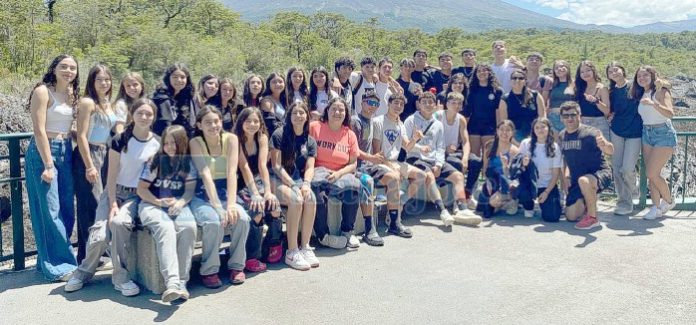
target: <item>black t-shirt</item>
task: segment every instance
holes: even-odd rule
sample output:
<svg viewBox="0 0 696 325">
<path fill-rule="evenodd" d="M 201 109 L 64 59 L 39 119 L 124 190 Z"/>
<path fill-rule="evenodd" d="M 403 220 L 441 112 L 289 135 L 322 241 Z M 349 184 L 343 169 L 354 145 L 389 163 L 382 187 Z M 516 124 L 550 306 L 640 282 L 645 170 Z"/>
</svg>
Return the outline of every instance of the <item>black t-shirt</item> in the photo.
<svg viewBox="0 0 696 325">
<path fill-rule="evenodd" d="M 197 175 L 196 170 L 191 160 L 187 159 L 185 163 L 189 164 L 189 172 L 185 173 L 182 171 L 174 173 L 170 175 L 161 175 L 159 170 L 152 171 L 152 162 L 148 163 L 143 169 L 140 179 L 150 184 L 149 189 L 152 194 L 159 199 L 166 198 L 181 198 L 185 191 L 185 183 L 196 181 Z"/>
<path fill-rule="evenodd" d="M 413 70 L 411 74 L 411 79 L 415 82 L 419 83 L 423 88 L 424 92 L 428 90 L 427 86 L 430 84 L 431 78 L 430 74 L 426 71 L 417 71 Z"/>
<path fill-rule="evenodd" d="M 255 178 L 260 177 L 259 172 L 259 152 L 260 148 L 257 140 L 255 140 L 256 149 L 254 153 L 246 155 L 246 159 L 252 174 Z M 241 170 L 238 170 L 238 191 L 246 187 L 246 184 L 242 175 Z M 245 154 L 241 149 L 239 154 Z M 240 143 L 240 147 L 245 145 Z"/>
<path fill-rule="evenodd" d="M 572 184 L 575 185 L 579 177 L 588 174 L 593 174 L 600 170 L 609 168 L 608 162 L 604 158 L 603 154 L 596 142 L 596 135 L 602 132 L 591 126 L 581 124 L 578 130 L 572 133 L 568 133 L 565 129 L 559 134 L 561 148 L 564 159 L 570 171 Z"/>
<path fill-rule="evenodd" d="M 452 75 L 454 75 L 458 73 L 461 73 L 466 77 L 470 84 L 474 69 L 474 67 L 468 67 L 460 66 L 462 67 L 458 67 L 452 70 Z"/>
<path fill-rule="evenodd" d="M 610 93 L 611 110 L 614 114 L 611 124 L 611 130 L 617 135 L 624 138 L 640 138 L 642 134 L 642 119 L 638 112 L 638 107 L 639 101 L 629 98 L 629 91 L 630 85 L 626 84 L 623 88 L 614 88 Z"/>
<path fill-rule="evenodd" d="M 444 74 L 441 70 L 436 70 L 432 72 L 431 71 L 430 76 L 431 76 L 429 86 L 428 84 L 428 89 L 432 87 L 435 87 L 437 92 L 438 93 L 442 92 L 445 88 L 448 83 L 449 83 L 450 75 L 448 75 Z"/>
<path fill-rule="evenodd" d="M 516 130 L 522 132 L 525 136 L 529 136 L 531 129 L 531 125 L 534 119 L 538 118 L 538 111 L 537 104 L 538 94 L 536 91 L 532 91 L 532 96 L 527 105 L 524 105 L 524 94 L 516 95 L 512 91 L 507 94 L 503 95 L 502 100 L 506 101 L 508 118 L 515 124 Z"/>
<path fill-rule="evenodd" d="M 419 98 L 409 90 L 411 82 L 407 82 L 400 78 L 396 80 L 404 90 L 404 95 L 406 98 L 406 103 L 403 111 L 400 115 L 400 119 L 403 121 L 417 111 L 416 103 Z"/>
<path fill-rule="evenodd" d="M 295 179 L 303 177 L 305 171 L 306 163 L 309 157 L 317 157 L 317 142 L 310 136 L 296 136 L 294 142 L 295 143 L 283 143 L 283 133 L 284 127 L 276 130 L 271 137 L 271 148 L 282 151 L 289 150 L 293 150 L 295 153 L 294 165 L 291 171 L 286 169 L 286 172 Z"/>
<path fill-rule="evenodd" d="M 470 118 L 469 123 L 483 123 L 495 126 L 496 122 L 496 114 L 502 95 L 502 89 L 494 89 L 487 87 L 485 88 L 479 88 L 471 89 L 467 97 L 467 104 L 464 108 L 464 116 Z"/>
</svg>

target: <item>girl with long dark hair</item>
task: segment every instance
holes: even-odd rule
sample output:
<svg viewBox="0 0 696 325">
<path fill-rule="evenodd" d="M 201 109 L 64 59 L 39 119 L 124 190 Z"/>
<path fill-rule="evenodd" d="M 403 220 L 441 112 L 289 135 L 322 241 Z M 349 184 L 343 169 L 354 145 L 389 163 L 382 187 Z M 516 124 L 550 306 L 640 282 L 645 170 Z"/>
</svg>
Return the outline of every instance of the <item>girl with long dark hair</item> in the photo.
<svg viewBox="0 0 696 325">
<path fill-rule="evenodd" d="M 614 213 L 618 215 L 630 215 L 633 210 L 633 197 L 638 195 L 636 165 L 641 151 L 642 120 L 638 111 L 639 100 L 631 97 L 629 91 L 631 86 L 626 77 L 626 70 L 620 63 L 613 61 L 606 67 L 606 74 L 610 82 L 609 87 L 610 107 L 613 117 L 611 121 L 611 141 L 614 146 L 614 153 L 612 157 L 612 172 L 615 189 L 618 197 Z"/>
<path fill-rule="evenodd" d="M 185 130 L 182 126 L 174 125 L 164 129 L 161 149 L 144 169 L 139 181 L 137 193 L 142 200 L 139 206 L 139 216 L 143 226 L 150 230 L 154 239 L 161 272 L 164 279 L 166 289 L 162 294 L 162 302 L 169 302 L 179 299 L 187 300 L 189 296 L 186 286 L 188 281 L 197 229 L 193 215 L 188 205 L 194 195 L 196 180 L 196 173 L 191 161 L 188 148 L 189 140 Z"/>
<path fill-rule="evenodd" d="M 72 273 L 76 269 L 77 263 L 71 247 L 70 238 L 74 224 L 73 179 L 72 166 L 72 143 L 70 133 L 75 113 L 74 109 L 79 97 L 79 73 L 77 61 L 70 55 L 60 55 L 53 59 L 42 79 L 31 92 L 27 106 L 30 111 L 33 129 L 33 136 L 25 154 L 25 172 L 31 221 L 38 255 L 37 268 L 49 281 L 67 281 Z"/>
<path fill-rule="evenodd" d="M 549 94 L 549 103 L 547 113 L 549 119 L 556 134 L 565 128 L 561 120 L 560 111 L 561 104 L 567 101 L 576 101 L 575 92 L 576 94 L 575 85 L 570 71 L 570 65 L 564 60 L 555 60 L 553 66 L 553 84 Z"/>
<path fill-rule="evenodd" d="M 288 248 L 285 255 L 285 263 L 294 269 L 305 270 L 319 266 L 319 262 L 309 244 L 316 213 L 316 199 L 310 185 L 314 175 L 314 165 L 317 153 L 317 143 L 309 134 L 309 109 L 305 103 L 294 103 L 287 112 L 284 126 L 274 132 L 271 138 L 271 161 L 274 173 L 271 179 L 280 202 L 288 207 L 286 217 Z M 298 245 L 298 233 L 302 234 Z M 302 229 L 298 229 L 301 221 Z"/>
<path fill-rule="evenodd" d="M 259 75 L 253 74 L 246 78 L 244 82 L 243 90 L 243 94 L 242 98 L 245 106 L 250 107 L 260 107 L 260 100 L 263 96 L 265 90 L 264 83 L 263 79 Z"/>
<path fill-rule="evenodd" d="M 308 83 L 306 74 L 304 69 L 297 67 L 291 67 L 287 72 L 285 93 L 285 97 L 288 102 L 285 103 L 286 107 L 290 107 L 294 102 L 308 102 L 309 91 L 307 84 Z"/>
<path fill-rule="evenodd" d="M 196 94 L 194 86 L 188 69 L 185 65 L 177 63 L 171 66 L 165 71 L 162 82 L 155 92 L 152 99 L 158 108 L 158 115 L 152 130 L 157 134 L 161 134 L 166 127 L 170 125 L 182 125 L 187 131 L 188 135 L 193 135 L 196 113 L 196 105 L 194 101 Z"/>
<path fill-rule="evenodd" d="M 520 145 L 520 153 L 524 155 L 523 164 L 525 168 L 529 168 L 532 161 L 536 169 L 538 177 L 534 181 L 538 192 L 520 197 L 520 202 L 525 209 L 524 213 L 525 217 L 534 217 L 534 199 L 537 200 L 541 209 L 541 219 L 548 222 L 557 222 L 560 218 L 562 210 L 560 200 L 560 194 L 557 184 L 560 178 L 561 172 L 563 165 L 560 148 L 556 141 L 550 121 L 546 118 L 542 117 L 532 121 L 532 132 L 530 137 L 523 140 Z M 523 184 L 521 179 L 520 187 L 529 184 Z"/>
<path fill-rule="evenodd" d="M 77 261 L 81 262 L 85 256 L 86 244 L 89 234 L 89 229 L 94 223 L 97 204 L 103 191 L 106 177 L 105 163 L 108 158 L 108 143 L 111 132 L 117 122 L 117 117 L 110 104 L 110 98 L 112 90 L 112 75 L 107 66 L 97 64 L 89 72 L 84 96 L 78 104 L 77 125 L 77 145 L 73 152 L 73 172 L 76 203 L 78 207 L 77 212 L 77 222 L 78 248 Z"/>
<path fill-rule="evenodd" d="M 240 140 L 239 163 L 239 170 L 242 177 L 239 181 L 239 201 L 251 217 L 251 223 L 246 245 L 247 255 L 245 269 L 250 272 L 261 272 L 266 270 L 266 265 L 260 261 L 263 250 L 267 251 L 266 260 L 270 263 L 278 263 L 283 255 L 281 240 L 282 232 L 282 224 L 279 219 L 280 206 L 277 197 L 272 193 L 268 168 L 268 147 L 269 139 L 259 108 L 249 107 L 241 111 L 235 124 L 234 132 Z M 263 235 L 264 221 L 269 226 L 264 240 Z"/>
<path fill-rule="evenodd" d="M 218 108 L 221 112 L 223 116 L 223 129 L 231 133 L 237 116 L 244 107 L 244 103 L 238 97 L 235 83 L 230 78 L 224 78 L 219 81 L 219 89 L 217 94 L 209 100 L 209 104 Z"/>
<path fill-rule="evenodd" d="M 600 130 L 605 139 L 610 140 L 611 134 L 609 123 L 607 119 L 610 114 L 610 101 L 608 89 L 601 83 L 601 78 L 594 63 L 588 60 L 584 60 L 579 65 L 577 69 L 575 78 L 576 100 L 580 106 L 581 110 L 582 123 L 596 128 Z"/>
<path fill-rule="evenodd" d="M 199 112 L 196 118 L 197 134 L 190 142 L 190 149 L 193 161 L 199 175 L 199 179 L 196 190 L 196 196 L 190 203 L 197 225 L 202 228 L 202 252 L 200 272 L 203 285 L 209 288 L 216 288 L 223 285 L 218 275 L 220 264 L 219 248 L 223 238 L 225 228 L 229 228 L 230 238 L 230 257 L 228 261 L 229 277 L 232 284 L 242 284 L 245 280 L 244 268 L 246 259 L 246 242 L 249 231 L 249 216 L 237 202 L 237 179 L 239 144 L 237 136 L 231 133 L 225 132 L 222 127 L 222 115 L 218 109 L 210 105 L 206 105 Z"/>
<path fill-rule="evenodd" d="M 322 66 L 312 69 L 310 76 L 311 79 L 310 84 L 309 102 L 308 102 L 310 111 L 314 120 L 318 120 L 323 114 L 326 107 L 331 99 L 339 95 L 330 89 L 329 74 L 327 70 Z"/>
<path fill-rule="evenodd" d="M 501 120 L 509 119 L 516 125 L 515 141 L 519 142 L 530 135 L 532 121 L 540 117 L 545 117 L 546 111 L 543 97 L 536 91 L 532 90 L 527 87 L 526 76 L 526 72 L 517 68 L 510 75 L 512 88 L 510 92 L 503 95 L 498 111 L 499 116 Z"/>
</svg>

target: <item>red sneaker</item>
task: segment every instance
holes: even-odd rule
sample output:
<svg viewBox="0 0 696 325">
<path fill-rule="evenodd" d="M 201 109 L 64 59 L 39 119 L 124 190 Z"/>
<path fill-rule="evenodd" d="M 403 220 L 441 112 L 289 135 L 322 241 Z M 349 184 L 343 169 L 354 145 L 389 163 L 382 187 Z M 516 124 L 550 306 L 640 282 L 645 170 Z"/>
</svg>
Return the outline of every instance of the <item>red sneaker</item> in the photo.
<svg viewBox="0 0 696 325">
<path fill-rule="evenodd" d="M 239 270 L 231 270 L 230 273 L 230 280 L 233 285 L 238 285 L 244 283 L 245 279 L 246 279 L 245 274 L 243 271 Z"/>
<path fill-rule="evenodd" d="M 256 273 L 266 271 L 267 267 L 266 264 L 265 264 L 261 262 L 257 259 L 250 259 L 246 261 L 245 266 L 245 270 L 250 271 L 248 272 Z"/>
<path fill-rule="evenodd" d="M 222 286 L 222 283 L 217 273 L 212 273 L 214 274 L 206 275 L 202 275 L 201 278 L 202 283 L 205 287 L 213 289 L 218 288 Z"/>
<path fill-rule="evenodd" d="M 575 226 L 576 229 L 583 230 L 588 230 L 600 226 L 600 224 L 597 218 L 593 216 L 587 215 L 585 215 Z"/>
<path fill-rule="evenodd" d="M 269 248 L 269 253 L 267 259 L 268 263 L 279 263 L 283 256 L 283 252 L 282 245 L 277 245 Z"/>
</svg>

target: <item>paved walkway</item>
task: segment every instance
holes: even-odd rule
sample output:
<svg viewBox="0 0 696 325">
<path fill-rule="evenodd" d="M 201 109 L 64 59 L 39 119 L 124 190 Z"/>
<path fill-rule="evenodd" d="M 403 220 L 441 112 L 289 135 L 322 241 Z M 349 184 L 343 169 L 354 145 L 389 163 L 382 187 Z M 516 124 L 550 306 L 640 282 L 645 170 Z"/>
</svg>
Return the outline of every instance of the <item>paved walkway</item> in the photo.
<svg viewBox="0 0 696 325">
<path fill-rule="evenodd" d="M 183 304 L 172 306 L 160 302 L 159 297 L 148 292 L 132 298 L 123 297 L 111 287 L 109 273 L 101 274 L 81 291 L 66 294 L 59 283 L 46 283 L 35 270 L 0 274 L 0 324 L 140 324 L 158 322 L 170 324 L 208 324 L 409 323 L 555 323 L 574 324 L 587 323 L 696 324 L 696 212 L 671 213 L 665 220 L 645 221 L 637 217 L 613 217 L 606 206 L 601 214 L 602 228 L 590 232 L 574 230 L 571 223 L 545 224 L 538 219 L 504 216 L 485 221 L 477 228 L 458 226 L 446 231 L 433 212 L 419 220 L 411 218 L 404 221 L 411 225 L 416 235 L 411 240 L 390 236 L 386 237 L 386 246 L 379 248 L 363 246 L 356 252 L 318 250 L 321 267 L 304 273 L 277 265 L 265 273 L 250 278 L 241 286 L 225 286 L 217 290 L 207 290 L 197 283 L 191 285 L 192 299 Z"/>
</svg>

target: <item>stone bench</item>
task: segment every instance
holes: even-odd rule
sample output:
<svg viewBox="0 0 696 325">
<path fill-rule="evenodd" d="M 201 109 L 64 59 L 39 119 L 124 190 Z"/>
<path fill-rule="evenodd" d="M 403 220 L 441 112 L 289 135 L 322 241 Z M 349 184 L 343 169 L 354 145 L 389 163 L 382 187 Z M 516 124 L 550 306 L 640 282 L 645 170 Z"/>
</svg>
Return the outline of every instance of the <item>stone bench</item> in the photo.
<svg viewBox="0 0 696 325">
<path fill-rule="evenodd" d="M 159 262 L 156 251 L 155 241 L 151 234 L 150 230 L 145 227 L 138 227 L 133 233 L 131 237 L 131 250 L 132 256 L 129 256 L 128 265 L 133 265 L 130 272 L 131 279 L 138 283 L 143 287 L 158 295 L 166 290 L 165 284 L 159 268 Z M 341 202 L 335 199 L 329 199 L 328 210 L 328 222 L 330 233 L 336 235 L 340 235 Z M 386 223 L 389 223 L 389 218 L 386 212 L 386 202 L 375 203 L 374 217 L 379 218 L 384 217 Z M 439 188 L 444 202 L 448 205 L 454 201 L 451 186 L 446 185 Z M 355 235 L 364 233 L 364 225 L 362 212 L 359 208 L 355 223 L 354 228 Z M 194 261 L 199 260 L 202 252 L 200 239 L 202 231 L 200 227 L 197 230 L 197 239 L 193 257 Z M 419 191 L 415 199 L 425 200 L 425 191 Z M 384 187 L 377 186 L 376 191 L 379 194 L 384 194 Z M 228 247 L 229 243 L 223 242 L 220 249 Z M 408 183 L 404 183 L 401 190 L 406 191 Z"/>
</svg>

